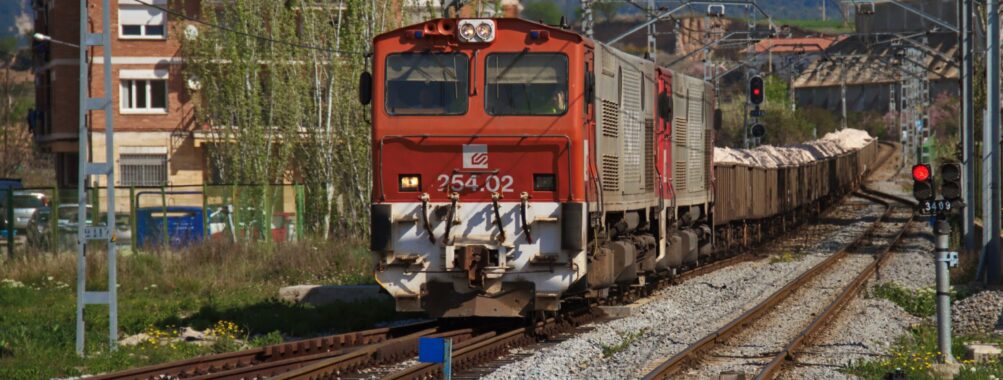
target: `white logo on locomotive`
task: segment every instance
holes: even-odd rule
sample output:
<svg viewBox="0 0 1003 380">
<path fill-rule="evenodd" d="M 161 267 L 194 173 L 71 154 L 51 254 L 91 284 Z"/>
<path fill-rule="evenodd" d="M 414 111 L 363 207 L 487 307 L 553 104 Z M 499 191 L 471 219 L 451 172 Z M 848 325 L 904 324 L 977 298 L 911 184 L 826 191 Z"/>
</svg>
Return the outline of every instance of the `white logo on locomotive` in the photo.
<svg viewBox="0 0 1003 380">
<path fill-rule="evenodd" d="M 481 144 L 463 144 L 463 169 L 484 169 L 488 168 L 488 156 L 487 145 Z"/>
</svg>

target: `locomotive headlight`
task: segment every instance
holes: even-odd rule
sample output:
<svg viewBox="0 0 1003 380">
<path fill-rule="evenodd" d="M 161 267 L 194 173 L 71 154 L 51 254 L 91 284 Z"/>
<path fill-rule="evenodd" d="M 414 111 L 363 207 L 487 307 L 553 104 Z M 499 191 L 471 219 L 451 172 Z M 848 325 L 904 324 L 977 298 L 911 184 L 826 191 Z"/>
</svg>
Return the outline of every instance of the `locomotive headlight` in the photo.
<svg viewBox="0 0 1003 380">
<path fill-rule="evenodd" d="M 459 36 L 461 40 L 471 42 L 475 40 L 476 33 L 474 25 L 470 23 L 461 23 L 458 29 Z"/>
<path fill-rule="evenodd" d="M 486 19 L 470 19 L 468 20 L 460 20 L 457 29 L 457 37 L 464 42 L 490 42 L 494 40 L 495 36 L 495 24 L 494 20 Z"/>
<path fill-rule="evenodd" d="M 475 29 L 478 38 L 485 42 L 491 42 L 494 38 L 494 30 L 493 25 L 490 21 L 485 21 L 477 25 Z"/>
<path fill-rule="evenodd" d="M 421 185 L 420 175 L 410 174 L 403 174 L 399 176 L 399 192 L 416 192 L 420 191 Z"/>
</svg>

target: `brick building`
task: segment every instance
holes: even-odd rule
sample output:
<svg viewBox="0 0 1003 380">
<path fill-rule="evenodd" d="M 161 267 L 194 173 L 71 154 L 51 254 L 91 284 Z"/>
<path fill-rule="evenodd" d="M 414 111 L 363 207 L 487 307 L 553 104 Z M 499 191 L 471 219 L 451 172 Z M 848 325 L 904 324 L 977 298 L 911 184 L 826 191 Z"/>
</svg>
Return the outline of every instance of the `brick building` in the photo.
<svg viewBox="0 0 1003 380">
<path fill-rule="evenodd" d="M 184 89 L 186 83 L 180 71 L 180 41 L 173 26 L 178 22 L 160 10 L 146 6 L 134 0 L 116 0 L 111 11 L 113 92 L 116 157 L 112 160 L 118 173 L 116 180 L 120 186 L 200 185 L 204 181 L 206 165 L 204 148 L 194 138 L 193 109 Z M 58 184 L 63 187 L 76 187 L 78 171 L 78 91 L 79 73 L 77 48 L 56 43 L 36 41 L 33 46 L 36 78 L 36 110 L 33 123 L 36 141 L 42 150 L 53 153 Z M 75 1 L 34 0 L 35 31 L 50 36 L 55 40 L 76 43 L 79 39 L 79 3 Z M 105 162 L 104 131 L 104 112 L 94 111 L 85 119 L 92 132 L 90 142 L 94 162 Z M 103 80 L 104 64 L 101 47 L 90 48 L 92 60 L 89 65 L 91 76 L 90 97 L 104 97 Z M 90 0 L 88 15 L 91 31 L 101 31 L 100 0 Z M 197 0 L 170 2 L 178 11 L 196 11 L 199 5 Z M 142 0 L 147 3 L 167 8 L 168 0 Z"/>
<path fill-rule="evenodd" d="M 201 185 L 210 177 L 206 157 L 205 132 L 197 130 L 192 106 L 185 87 L 189 85 L 181 70 L 181 41 L 186 31 L 184 21 L 157 7 L 192 15 L 200 9 L 201 0 L 113 0 L 111 9 L 113 97 L 116 106 L 112 115 L 115 129 L 115 156 L 112 161 L 117 171 L 117 186 Z M 78 172 L 78 48 L 52 42 L 35 41 L 33 46 L 36 81 L 36 111 L 32 113 L 34 137 L 39 147 L 55 157 L 56 181 L 60 187 L 76 187 Z M 54 41 L 79 42 L 79 2 L 67 0 L 32 0 L 36 32 L 50 36 Z M 85 120 L 91 131 L 90 148 L 94 162 L 105 162 L 104 111 L 93 111 Z M 104 96 L 103 81 L 104 64 L 101 47 L 93 47 L 89 52 L 93 59 L 89 66 L 91 76 L 90 97 L 97 98 Z M 402 0 L 404 21 L 428 17 L 429 11 L 439 12 L 435 2 L 427 0 Z M 500 10 L 505 16 L 516 16 L 521 7 L 516 0 L 501 0 L 496 3 L 485 0 L 475 4 L 480 8 Z M 101 31 L 101 0 L 89 0 L 88 18 L 91 31 Z M 463 14 L 469 14 L 472 7 L 465 7 Z"/>
</svg>

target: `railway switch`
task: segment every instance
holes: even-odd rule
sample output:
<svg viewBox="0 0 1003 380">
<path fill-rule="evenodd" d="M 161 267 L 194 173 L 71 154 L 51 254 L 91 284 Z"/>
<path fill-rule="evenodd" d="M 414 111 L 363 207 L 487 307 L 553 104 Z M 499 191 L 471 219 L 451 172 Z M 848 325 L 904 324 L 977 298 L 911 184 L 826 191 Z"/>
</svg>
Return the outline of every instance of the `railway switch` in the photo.
<svg viewBox="0 0 1003 380">
<path fill-rule="evenodd" d="M 914 181 L 913 192 L 915 199 L 921 202 L 933 200 L 935 197 L 930 165 L 926 164 L 918 164 L 912 167 L 912 176 Z"/>
</svg>

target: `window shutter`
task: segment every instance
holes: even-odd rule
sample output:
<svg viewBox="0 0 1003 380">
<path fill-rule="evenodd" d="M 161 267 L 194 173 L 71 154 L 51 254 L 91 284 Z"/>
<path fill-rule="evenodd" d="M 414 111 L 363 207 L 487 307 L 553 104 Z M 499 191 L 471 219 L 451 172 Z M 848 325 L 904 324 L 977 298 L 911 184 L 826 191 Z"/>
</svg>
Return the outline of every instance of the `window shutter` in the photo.
<svg viewBox="0 0 1003 380">
<path fill-rule="evenodd" d="M 158 9 L 153 8 L 141 5 L 119 5 L 119 23 L 123 25 L 163 25 L 165 21 L 164 16 L 164 12 Z"/>
</svg>

